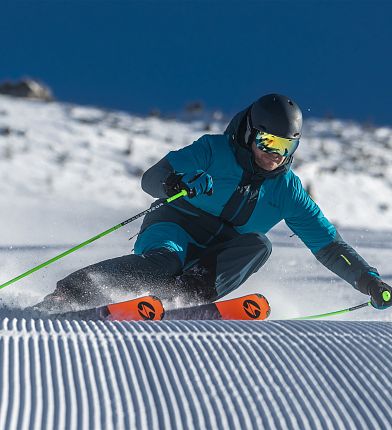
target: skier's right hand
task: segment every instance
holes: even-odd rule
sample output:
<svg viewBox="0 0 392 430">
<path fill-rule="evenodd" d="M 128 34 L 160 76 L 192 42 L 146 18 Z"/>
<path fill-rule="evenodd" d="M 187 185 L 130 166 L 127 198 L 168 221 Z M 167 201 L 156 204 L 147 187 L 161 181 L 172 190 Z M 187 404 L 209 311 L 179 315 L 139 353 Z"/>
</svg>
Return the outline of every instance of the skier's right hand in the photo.
<svg viewBox="0 0 392 430">
<path fill-rule="evenodd" d="M 369 293 L 371 297 L 371 302 L 372 306 L 378 309 L 385 309 L 392 305 L 392 288 L 387 284 L 380 279 L 375 278 L 375 280 L 369 284 Z"/>
<path fill-rule="evenodd" d="M 180 174 L 176 174 L 175 177 L 169 177 L 165 184 L 168 191 L 180 192 L 183 189 L 187 191 L 188 197 L 192 198 L 202 194 L 212 195 L 213 191 L 213 180 L 210 174 L 202 170 L 197 170 L 190 173 Z"/>
<path fill-rule="evenodd" d="M 362 285 L 361 286 L 365 287 L 367 291 L 371 298 L 371 303 L 373 307 L 380 310 L 385 309 L 392 305 L 392 287 L 382 281 L 380 277 L 369 273 L 362 276 L 360 281 Z"/>
</svg>

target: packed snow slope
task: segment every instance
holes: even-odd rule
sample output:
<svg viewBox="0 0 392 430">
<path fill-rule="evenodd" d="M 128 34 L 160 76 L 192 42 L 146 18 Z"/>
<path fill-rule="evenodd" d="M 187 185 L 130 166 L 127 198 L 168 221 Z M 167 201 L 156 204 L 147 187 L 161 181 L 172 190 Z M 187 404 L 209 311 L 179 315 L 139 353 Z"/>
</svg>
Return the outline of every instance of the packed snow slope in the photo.
<svg viewBox="0 0 392 430">
<path fill-rule="evenodd" d="M 391 310 L 377 311 L 369 307 L 326 321 L 276 321 L 256 323 L 220 322 L 99 323 L 90 321 L 34 319 L 23 308 L 36 302 L 55 288 L 55 282 L 80 267 L 131 252 L 133 244 L 128 238 L 137 233 L 140 223 L 135 222 L 0 291 L 0 429 L 169 429 L 208 428 L 235 429 L 287 428 L 300 429 L 349 429 L 390 428 L 392 406 L 390 381 L 392 350 Z M 169 151 L 189 144 L 203 133 L 221 133 L 227 123 L 213 119 L 184 122 L 172 119 L 142 118 L 123 113 L 66 104 L 18 100 L 0 96 L 0 207 L 2 218 L 0 229 L 0 284 L 132 216 L 149 205 L 152 199 L 140 190 L 141 173 Z M 392 130 L 336 120 L 308 119 L 293 167 L 330 220 L 335 222 L 344 238 L 391 283 L 392 228 L 391 187 Z M 272 307 L 271 320 L 278 320 L 336 310 L 364 302 L 368 299 L 325 269 L 284 225 L 279 225 L 268 235 L 273 245 L 273 253 L 267 264 L 233 295 L 260 292 L 268 298 Z"/>
<path fill-rule="evenodd" d="M 82 430 L 135 429 L 212 429 L 216 430 L 239 429 L 290 429 L 303 430 L 326 429 L 390 429 L 392 420 L 391 344 L 392 328 L 389 323 L 285 322 L 195 322 L 105 323 L 4 319 L 0 325 L 0 354 L 2 366 L 0 373 L 0 428 L 9 430 L 74 429 Z"/>
</svg>

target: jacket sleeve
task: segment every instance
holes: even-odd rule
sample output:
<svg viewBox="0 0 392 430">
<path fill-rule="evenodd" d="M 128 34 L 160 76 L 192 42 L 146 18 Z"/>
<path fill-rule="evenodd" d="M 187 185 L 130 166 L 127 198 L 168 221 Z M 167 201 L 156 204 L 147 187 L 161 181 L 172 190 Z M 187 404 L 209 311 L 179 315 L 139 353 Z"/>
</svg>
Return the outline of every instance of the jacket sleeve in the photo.
<svg viewBox="0 0 392 430">
<path fill-rule="evenodd" d="M 165 198 L 167 197 L 164 185 L 167 178 L 173 173 L 173 169 L 165 156 L 164 158 L 157 163 L 151 167 L 143 174 L 141 182 L 142 189 L 153 197 L 158 198 Z"/>
<path fill-rule="evenodd" d="M 337 232 L 334 240 L 328 245 L 315 253 L 316 258 L 326 267 L 360 291 L 366 293 L 360 286 L 360 280 L 363 275 L 367 273 L 370 273 L 378 275 L 377 269 L 369 265 L 351 246 L 347 244 Z"/>
<path fill-rule="evenodd" d="M 305 244 L 323 265 L 341 278 L 351 284 L 354 288 L 358 289 L 358 283 L 362 275 L 369 272 L 378 273 L 376 269 L 372 267 L 349 245 L 344 241 L 333 225 L 326 218 L 318 206 L 309 196 L 300 183 L 298 178 L 293 193 L 293 200 L 291 206 L 290 214 L 285 220 L 288 226 Z"/>
<path fill-rule="evenodd" d="M 190 173 L 198 169 L 206 171 L 211 164 L 212 152 L 209 140 L 208 135 L 204 135 L 190 145 L 175 151 L 171 151 L 162 159 L 143 174 L 141 185 L 143 190 L 152 196 L 158 198 L 164 198 L 168 197 L 165 188 L 165 183 L 171 174 L 179 174 Z"/>
</svg>

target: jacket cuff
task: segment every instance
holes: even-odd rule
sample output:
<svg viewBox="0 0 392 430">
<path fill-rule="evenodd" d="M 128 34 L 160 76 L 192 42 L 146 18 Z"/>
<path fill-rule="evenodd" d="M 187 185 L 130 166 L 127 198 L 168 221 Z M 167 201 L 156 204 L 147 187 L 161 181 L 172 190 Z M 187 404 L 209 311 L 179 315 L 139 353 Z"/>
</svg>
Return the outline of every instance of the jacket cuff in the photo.
<svg viewBox="0 0 392 430">
<path fill-rule="evenodd" d="M 359 279 L 356 283 L 356 288 L 361 292 L 365 294 L 369 295 L 369 288 L 370 284 L 374 281 L 375 277 L 380 279 L 380 275 L 375 271 L 369 271 L 364 273 L 363 273 Z"/>
</svg>

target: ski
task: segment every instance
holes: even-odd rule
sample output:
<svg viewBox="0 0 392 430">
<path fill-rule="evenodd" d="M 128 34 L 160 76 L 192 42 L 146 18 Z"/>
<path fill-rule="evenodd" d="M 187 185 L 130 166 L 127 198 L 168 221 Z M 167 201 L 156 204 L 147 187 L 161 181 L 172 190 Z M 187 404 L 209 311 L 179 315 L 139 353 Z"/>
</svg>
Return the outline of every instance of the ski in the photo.
<svg viewBox="0 0 392 430">
<path fill-rule="evenodd" d="M 265 320 L 270 315 L 270 307 L 266 298 L 260 294 L 251 294 L 237 298 L 225 300 L 212 303 L 169 310 L 166 311 L 163 319 L 166 320 Z"/>
<path fill-rule="evenodd" d="M 103 306 L 85 310 L 61 313 L 59 316 L 63 318 L 74 318 L 88 320 L 117 321 L 135 321 L 162 320 L 164 313 L 164 308 L 160 299 L 153 295 L 149 295 L 117 303 L 110 304 Z"/>
<path fill-rule="evenodd" d="M 260 294 L 250 294 L 238 298 L 223 300 L 207 304 L 186 307 L 165 311 L 161 301 L 158 297 L 151 295 L 90 309 L 79 311 L 62 313 L 60 317 L 84 319 L 87 320 L 120 321 L 175 320 L 263 320 L 267 319 L 270 313 L 270 307 L 266 298 Z"/>
</svg>

